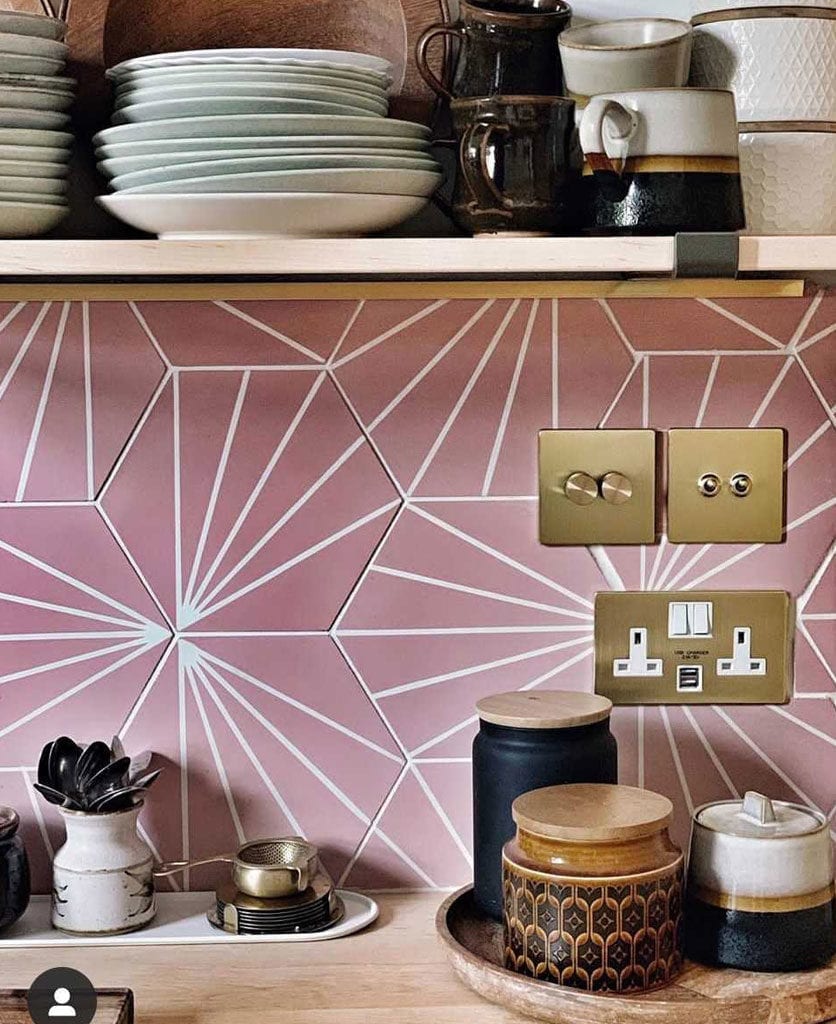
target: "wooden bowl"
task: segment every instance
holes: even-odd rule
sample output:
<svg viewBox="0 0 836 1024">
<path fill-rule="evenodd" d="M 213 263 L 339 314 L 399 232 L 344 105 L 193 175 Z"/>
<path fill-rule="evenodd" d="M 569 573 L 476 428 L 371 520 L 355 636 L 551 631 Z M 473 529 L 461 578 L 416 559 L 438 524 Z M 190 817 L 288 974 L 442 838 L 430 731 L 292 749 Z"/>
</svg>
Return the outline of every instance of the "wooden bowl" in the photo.
<svg viewBox="0 0 836 1024">
<path fill-rule="evenodd" d="M 435 97 L 419 76 L 414 59 L 415 40 L 428 25 L 445 19 L 446 0 L 316 0 L 315 10 L 297 0 L 207 0 L 184 3 L 162 3 L 158 0 L 109 0 L 103 23 L 103 54 L 106 67 L 130 58 L 169 51 L 226 47 L 293 47 L 350 50 L 381 56 L 393 63 L 392 116 L 430 123 L 435 109 Z M 93 7 L 102 7 L 102 0 L 95 0 Z M 101 11 L 90 20 L 101 18 Z"/>
<path fill-rule="evenodd" d="M 784 1021 L 793 1024 L 823 1024 L 836 1016 L 836 958 L 822 969 L 791 974 L 763 974 L 711 968 L 689 962 L 675 983 L 657 992 L 627 996 L 595 995 L 519 975 L 504 969 L 502 924 L 478 914 L 470 885 L 451 895 L 439 909 L 436 919 L 437 930 L 448 958 L 458 978 L 481 996 L 514 1012 L 556 1024 L 757 1024 Z"/>
</svg>

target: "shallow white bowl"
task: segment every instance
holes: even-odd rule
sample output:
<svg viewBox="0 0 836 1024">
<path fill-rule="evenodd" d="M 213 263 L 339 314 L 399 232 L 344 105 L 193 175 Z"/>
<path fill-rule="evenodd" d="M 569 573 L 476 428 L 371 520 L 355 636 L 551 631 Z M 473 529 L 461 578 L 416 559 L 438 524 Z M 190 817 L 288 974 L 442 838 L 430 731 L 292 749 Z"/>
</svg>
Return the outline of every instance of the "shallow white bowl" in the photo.
<svg viewBox="0 0 836 1024">
<path fill-rule="evenodd" d="M 691 0 L 691 16 L 697 16 L 712 12 L 724 10 L 731 10 L 743 8 L 788 6 L 786 0 L 739 0 Z M 789 6 L 798 7 L 836 8 L 836 0 L 793 0 Z"/>
<path fill-rule="evenodd" d="M 67 208 L 68 204 L 66 197 L 61 195 L 44 194 L 26 191 L 6 190 L 0 190 L 0 202 L 12 202 L 24 204 L 47 205 Z"/>
<path fill-rule="evenodd" d="M 67 162 L 70 151 L 51 151 L 44 148 L 43 152 L 37 152 L 38 147 L 8 147 L 0 146 L 0 175 L 13 176 L 26 176 L 40 178 L 55 178 L 66 177 L 68 173 Z"/>
<path fill-rule="evenodd" d="M 44 234 L 51 230 L 65 218 L 68 212 L 68 207 L 53 204 L 28 202 L 17 202 L 0 199 L 0 238 L 32 237 Z"/>
<path fill-rule="evenodd" d="M 812 17 L 757 17 L 712 22 L 695 26 L 691 78 L 691 85 L 734 90 L 736 99 L 738 119 L 744 121 L 803 120 L 836 121 L 836 18 Z"/>
<path fill-rule="evenodd" d="M 836 131 L 770 131 L 766 132 L 745 132 L 740 135 L 741 172 L 746 204 L 747 232 L 751 234 L 836 234 Z"/>
<path fill-rule="evenodd" d="M 133 72 L 153 68 L 191 67 L 203 64 L 218 65 L 241 63 L 265 65 L 279 65 L 285 63 L 330 69 L 348 68 L 375 72 L 384 76 L 391 76 L 393 68 L 390 62 L 377 56 L 341 50 L 310 50 L 298 48 L 231 48 L 223 49 L 180 51 L 134 58 L 123 62 L 108 70 L 107 76 L 118 80 Z"/>
<path fill-rule="evenodd" d="M 0 51 L 5 53 L 47 58 L 54 60 L 66 61 L 68 53 L 68 48 L 66 44 L 47 38 L 0 31 Z"/>
<path fill-rule="evenodd" d="M 114 125 L 160 121 L 181 118 L 196 118 L 219 117 L 225 120 L 228 131 L 236 123 L 231 120 L 241 115 L 278 115 L 285 114 L 384 117 L 386 112 L 372 113 L 362 106 L 347 103 L 336 103 L 305 99 L 267 99 L 255 95 L 231 99 L 222 98 L 165 100 L 125 106 L 115 112 L 112 119 Z"/>
<path fill-rule="evenodd" d="M 291 152 L 298 149 L 348 149 L 360 151 L 382 149 L 422 153 L 429 153 L 429 142 L 422 138 L 399 136 L 343 135 L 288 135 L 278 134 L 268 136 L 193 138 L 174 138 L 143 141 L 106 143 L 98 146 L 96 152 L 100 159 L 149 155 L 159 156 L 162 162 L 183 162 L 190 160 L 222 158 L 226 153 L 241 155 L 241 151 L 247 151 L 249 156 L 264 151 Z"/>
<path fill-rule="evenodd" d="M 273 68 L 256 65 L 231 65 L 218 68 L 190 68 L 152 69 L 120 79 L 116 85 L 116 97 L 143 89 L 183 86 L 208 85 L 221 86 L 232 84 L 284 85 L 305 84 L 349 89 L 377 96 L 388 91 L 389 79 L 376 73 L 358 72 L 347 69 L 338 71 L 283 64 Z"/>
<path fill-rule="evenodd" d="M 120 158 L 101 161 L 98 165 L 103 174 L 114 179 L 112 183 L 114 188 L 125 188 L 157 181 L 171 181 L 182 178 L 281 170 L 349 167 L 441 170 L 438 162 L 428 155 L 387 150 L 368 151 L 364 153 L 348 150 L 326 152 L 314 150 L 310 151 L 267 151 L 263 152 L 233 151 L 225 153 L 214 159 L 193 156 L 189 159 L 163 159 L 158 155 Z"/>
<path fill-rule="evenodd" d="M 65 59 L 55 59 L 37 56 L 29 56 L 0 50 L 0 75 L 7 74 L 19 74 L 43 76 L 60 76 L 65 68 Z"/>
<path fill-rule="evenodd" d="M 10 11 L 0 11 L 0 33 L 7 34 L 15 34 L 42 38 L 57 41 L 63 41 L 68 26 L 64 21 L 38 14 Z"/>
<path fill-rule="evenodd" d="M 169 139 L 213 139 L 228 138 L 233 131 L 237 137 L 260 136 L 316 136 L 324 138 L 332 134 L 342 136 L 353 134 L 368 136 L 403 136 L 428 140 L 431 131 L 421 124 L 389 118 L 333 115 L 271 114 L 239 115 L 232 120 L 227 116 L 190 117 L 115 126 L 100 132 L 92 139 L 97 146 L 118 142 L 130 142 Z"/>
<path fill-rule="evenodd" d="M 0 146 L 22 146 L 43 149 L 60 150 L 69 156 L 69 148 L 75 139 L 72 133 L 45 129 L 35 129 L 4 127 L 0 127 Z"/>
<path fill-rule="evenodd" d="M 203 239 L 233 238 L 246 239 L 279 237 L 312 238 L 362 235 L 389 229 L 417 214 L 427 204 L 427 199 L 414 196 L 357 194 L 297 193 L 250 195 L 171 195 L 159 196 L 127 195 L 123 193 L 98 197 L 98 202 L 115 217 L 136 228 L 166 238 Z"/>
<path fill-rule="evenodd" d="M 67 111 L 74 101 L 74 93 L 63 88 L 52 90 L 42 88 L 14 87 L 7 86 L 0 83 L 0 107 L 33 110 L 58 111 Z"/>
<path fill-rule="evenodd" d="M 70 118 L 68 114 L 50 110 L 26 109 L 0 106 L 0 128 L 12 128 L 58 130 L 69 124 Z"/>
<path fill-rule="evenodd" d="M 67 187 L 66 177 L 40 177 L 29 175 L 12 175 L 0 174 L 0 192 L 13 192 L 30 193 L 38 195 L 65 195 Z"/>
<path fill-rule="evenodd" d="M 119 111 L 129 106 L 170 101 L 198 101 L 200 108 L 212 108 L 211 100 L 222 100 L 238 98 L 268 100 L 308 100 L 344 106 L 378 116 L 385 116 L 388 112 L 388 100 L 382 88 L 377 94 L 327 86 L 298 84 L 275 85 L 243 82 L 238 84 L 226 83 L 220 85 L 207 83 L 149 88 L 132 89 L 117 96 L 114 110 Z"/>
<path fill-rule="evenodd" d="M 443 175 L 437 170 L 385 169 L 332 169 L 294 170 L 206 176 L 166 181 L 120 189 L 125 195 L 156 194 L 281 193 L 288 192 L 431 196 L 443 181 Z"/>
</svg>

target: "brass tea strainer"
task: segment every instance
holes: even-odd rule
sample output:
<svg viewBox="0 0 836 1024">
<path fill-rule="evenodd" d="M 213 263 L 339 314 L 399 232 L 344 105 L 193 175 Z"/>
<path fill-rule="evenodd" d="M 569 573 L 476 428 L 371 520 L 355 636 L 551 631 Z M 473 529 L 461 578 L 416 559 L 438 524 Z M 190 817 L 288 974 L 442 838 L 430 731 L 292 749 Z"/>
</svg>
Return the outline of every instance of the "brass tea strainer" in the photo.
<svg viewBox="0 0 836 1024">
<path fill-rule="evenodd" d="M 246 843 L 235 853 L 198 860 L 170 862 L 160 865 L 154 872 L 154 877 L 163 877 L 180 872 L 188 868 L 219 862 L 232 864 L 232 880 L 238 891 L 247 895 L 262 899 L 270 899 L 291 896 L 302 892 L 307 889 L 316 871 L 318 852 L 317 847 L 300 837 L 259 839 Z"/>
</svg>

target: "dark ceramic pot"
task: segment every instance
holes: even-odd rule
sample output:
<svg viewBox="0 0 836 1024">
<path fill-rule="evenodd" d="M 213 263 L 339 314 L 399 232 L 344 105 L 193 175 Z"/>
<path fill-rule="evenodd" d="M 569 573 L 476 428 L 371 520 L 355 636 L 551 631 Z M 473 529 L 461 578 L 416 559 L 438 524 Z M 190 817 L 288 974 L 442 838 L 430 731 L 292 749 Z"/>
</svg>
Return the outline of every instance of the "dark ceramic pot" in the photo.
<svg viewBox="0 0 836 1024">
<path fill-rule="evenodd" d="M 27 908 L 31 894 L 29 866 L 24 842 L 18 834 L 19 818 L 16 812 L 10 808 L 0 806 L 0 931 L 12 925 L 20 918 Z"/>
<path fill-rule="evenodd" d="M 502 848 L 516 833 L 511 811 L 515 798 L 531 790 L 566 783 L 591 782 L 613 783 L 617 781 L 617 744 L 608 727 L 612 704 L 607 698 L 591 694 L 551 691 L 535 691 L 495 695 L 479 702 L 480 730 L 473 745 L 474 848 L 474 899 L 480 911 L 498 921 L 503 917 L 502 873 Z"/>
<path fill-rule="evenodd" d="M 474 5 L 463 0 L 460 4 L 460 23 L 430 26 L 418 41 L 416 55 L 418 69 L 429 86 L 444 98 L 502 95 L 532 95 L 559 96 L 562 91 L 562 70 L 557 42 L 559 34 L 569 25 L 572 9 L 562 0 L 549 10 L 509 7 L 499 10 Z M 433 73 L 428 62 L 428 46 L 437 36 L 451 36 L 459 42 L 459 51 L 451 84 L 440 81 Z"/>
</svg>

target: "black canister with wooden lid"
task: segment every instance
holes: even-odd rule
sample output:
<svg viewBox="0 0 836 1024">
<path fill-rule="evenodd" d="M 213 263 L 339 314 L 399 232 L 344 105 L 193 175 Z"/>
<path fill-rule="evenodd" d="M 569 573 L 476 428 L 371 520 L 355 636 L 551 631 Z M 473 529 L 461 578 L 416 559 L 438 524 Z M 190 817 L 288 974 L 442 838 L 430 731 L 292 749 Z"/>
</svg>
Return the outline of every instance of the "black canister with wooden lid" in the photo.
<svg viewBox="0 0 836 1024">
<path fill-rule="evenodd" d="M 617 744 L 608 727 L 613 704 L 608 698 L 588 693 L 543 690 L 510 692 L 487 697 L 476 703 L 481 726 L 473 745 L 474 857 L 474 899 L 481 912 L 496 920 L 502 920 L 502 848 L 516 832 L 510 809 L 516 797 L 533 789 L 568 783 L 617 783 Z"/>
</svg>

